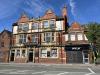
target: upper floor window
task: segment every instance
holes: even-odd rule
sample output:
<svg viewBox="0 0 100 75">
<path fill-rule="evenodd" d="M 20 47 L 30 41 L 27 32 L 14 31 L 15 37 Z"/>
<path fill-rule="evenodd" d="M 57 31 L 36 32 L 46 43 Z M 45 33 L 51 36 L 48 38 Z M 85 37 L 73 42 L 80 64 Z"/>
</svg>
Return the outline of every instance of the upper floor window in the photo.
<svg viewBox="0 0 100 75">
<path fill-rule="evenodd" d="M 39 28 L 39 24 L 37 23 L 32 23 L 32 29 L 38 29 Z"/>
<path fill-rule="evenodd" d="M 23 30 L 28 31 L 29 29 L 29 25 L 27 23 L 23 25 Z"/>
<path fill-rule="evenodd" d="M 27 31 L 29 30 L 29 26 L 26 22 L 25 24 L 21 24 L 18 26 L 18 30 L 22 30 Z"/>
<path fill-rule="evenodd" d="M 78 40 L 83 40 L 83 34 L 81 33 L 77 33 L 77 36 Z"/>
<path fill-rule="evenodd" d="M 54 20 L 50 20 L 50 28 L 54 28 L 55 26 L 55 21 Z"/>
<path fill-rule="evenodd" d="M 37 34 L 33 34 L 32 37 L 32 41 L 33 43 L 37 43 L 38 41 L 38 35 Z"/>
<path fill-rule="evenodd" d="M 70 37 L 71 41 L 75 41 L 75 34 L 70 34 Z"/>
<path fill-rule="evenodd" d="M 44 21 L 43 23 L 43 27 L 46 28 L 50 27 L 49 26 L 49 25 L 48 21 Z"/>
<path fill-rule="evenodd" d="M 47 42 L 53 42 L 54 40 L 54 33 L 53 33 L 47 32 L 49 33 L 44 33 L 44 41 Z"/>
<path fill-rule="evenodd" d="M 26 35 L 25 34 L 21 34 L 20 36 L 19 34 L 19 43 L 21 43 L 21 44 L 26 42 Z"/>
</svg>

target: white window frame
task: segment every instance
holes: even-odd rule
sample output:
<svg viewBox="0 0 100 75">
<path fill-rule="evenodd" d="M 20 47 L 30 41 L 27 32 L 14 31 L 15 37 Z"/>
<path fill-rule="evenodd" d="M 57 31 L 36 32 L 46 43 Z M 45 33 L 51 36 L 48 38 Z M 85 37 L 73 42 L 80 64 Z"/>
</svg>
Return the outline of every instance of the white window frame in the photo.
<svg viewBox="0 0 100 75">
<path fill-rule="evenodd" d="M 49 21 L 50 27 L 52 30 L 55 26 L 55 20 L 51 20 Z"/>
<path fill-rule="evenodd" d="M 41 49 L 40 53 L 41 51 L 40 56 L 42 58 L 47 58 L 47 49 L 42 49 Z M 44 52 L 42 51 L 44 50 Z"/>
<path fill-rule="evenodd" d="M 79 40 L 83 40 L 83 34 L 81 33 L 77 33 L 77 39 Z"/>
<path fill-rule="evenodd" d="M 32 23 L 32 29 L 35 30 L 39 28 L 39 23 L 35 22 L 36 23 Z"/>
<path fill-rule="evenodd" d="M 49 28 L 49 21 L 47 20 L 48 21 L 43 21 L 43 28 Z"/>
<path fill-rule="evenodd" d="M 75 34 L 70 34 L 70 37 L 71 41 L 75 41 L 76 39 Z"/>
<path fill-rule="evenodd" d="M 26 39 L 27 35 L 25 34 L 21 34 L 20 33 L 19 38 L 19 43 L 22 44 L 26 42 Z M 22 42 L 20 42 L 21 41 L 22 39 Z"/>
<path fill-rule="evenodd" d="M 26 57 L 26 50 L 22 50 L 21 54 L 22 58 Z M 25 51 L 24 53 L 22 52 Z"/>
<path fill-rule="evenodd" d="M 45 32 L 47 33 L 44 33 L 44 41 L 47 43 L 54 42 L 54 33 L 49 32 Z M 50 40 L 47 39 L 48 37 L 49 39 Z"/>
<path fill-rule="evenodd" d="M 33 34 L 32 37 L 32 42 L 34 43 L 38 43 L 38 35 L 37 34 Z"/>
<path fill-rule="evenodd" d="M 50 53 L 50 57 L 53 58 L 58 58 L 58 50 L 57 49 L 53 48 L 52 48 Z M 56 53 L 55 52 L 54 53 L 51 51 L 55 50 L 53 51 L 57 50 L 56 51 Z M 52 52 L 54 54 L 52 55 Z M 55 53 L 56 55 L 55 57 Z"/>
<path fill-rule="evenodd" d="M 20 57 L 21 53 L 20 54 L 20 50 L 16 50 L 16 57 Z"/>
</svg>

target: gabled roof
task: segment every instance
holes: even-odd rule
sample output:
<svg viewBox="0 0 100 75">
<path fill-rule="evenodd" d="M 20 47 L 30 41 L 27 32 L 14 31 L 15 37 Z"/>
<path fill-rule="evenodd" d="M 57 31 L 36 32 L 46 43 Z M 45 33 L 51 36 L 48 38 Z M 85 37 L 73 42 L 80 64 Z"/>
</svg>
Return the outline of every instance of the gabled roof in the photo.
<svg viewBox="0 0 100 75">
<path fill-rule="evenodd" d="M 81 27 L 79 23 L 78 22 L 74 22 L 74 24 L 73 22 L 71 28 L 76 29 L 80 29 Z"/>
<path fill-rule="evenodd" d="M 5 29 L 0 33 L 1 36 L 5 31 L 8 35 L 12 35 L 12 32 Z"/>
<path fill-rule="evenodd" d="M 78 22 L 73 22 L 70 28 L 69 29 L 69 30 L 74 31 L 83 31 L 83 29 Z"/>
<path fill-rule="evenodd" d="M 18 21 L 18 23 L 24 23 L 29 21 L 29 19 L 26 14 L 22 14 L 22 15 Z"/>
<path fill-rule="evenodd" d="M 52 19 L 56 18 L 56 16 L 54 12 L 50 9 L 48 10 L 47 10 L 44 16 L 40 18 L 43 19 Z"/>
</svg>

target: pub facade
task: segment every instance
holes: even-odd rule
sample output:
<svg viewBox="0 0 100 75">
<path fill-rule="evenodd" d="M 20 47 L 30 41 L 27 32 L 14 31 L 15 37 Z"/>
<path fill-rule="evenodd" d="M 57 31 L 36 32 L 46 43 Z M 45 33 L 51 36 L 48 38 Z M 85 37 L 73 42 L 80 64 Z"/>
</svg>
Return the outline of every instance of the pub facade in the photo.
<svg viewBox="0 0 100 75">
<path fill-rule="evenodd" d="M 9 60 L 10 62 L 21 63 L 26 63 L 30 62 L 35 63 L 58 63 L 56 64 L 60 63 L 65 64 L 66 62 L 66 53 L 64 49 L 64 43 L 63 45 L 64 41 L 65 43 L 63 33 L 66 32 L 68 24 L 67 19 L 67 8 L 65 7 L 63 7 L 61 13 L 62 11 L 62 15 L 58 16 L 50 9 L 46 11 L 44 15 L 38 18 L 29 19 L 26 14 L 23 14 L 19 20 L 15 23 L 13 25 L 13 34 L 12 47 L 11 47 Z"/>
</svg>

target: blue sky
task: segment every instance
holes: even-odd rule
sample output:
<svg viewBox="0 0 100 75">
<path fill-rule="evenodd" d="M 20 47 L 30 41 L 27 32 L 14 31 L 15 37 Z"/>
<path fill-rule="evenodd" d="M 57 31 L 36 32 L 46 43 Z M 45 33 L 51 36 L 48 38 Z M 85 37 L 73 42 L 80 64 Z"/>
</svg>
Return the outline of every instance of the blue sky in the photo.
<svg viewBox="0 0 100 75">
<path fill-rule="evenodd" d="M 61 15 L 61 10 L 65 4 L 66 6 L 67 4 L 68 15 L 68 19 L 70 24 L 75 21 L 80 22 L 78 23 L 83 24 L 91 22 L 96 22 L 100 23 L 100 0 L 0 0 L 0 32 L 5 28 L 11 31 L 12 29 L 12 23 L 16 22 L 20 17 L 20 16 L 24 11 L 30 18 L 32 17 L 37 18 L 35 17 L 42 16 L 45 12 L 45 11 L 49 9 L 49 8 L 53 10 L 54 10 L 54 11 L 57 15 Z"/>
</svg>

